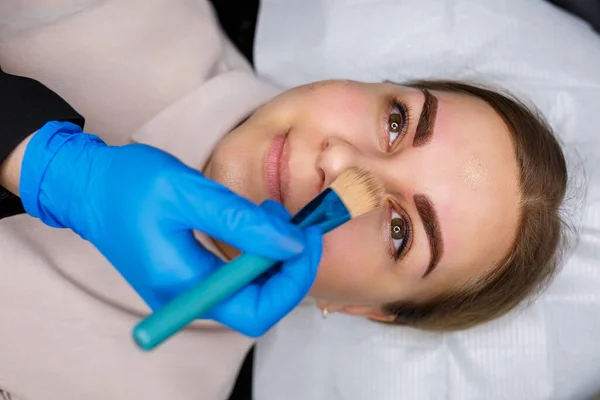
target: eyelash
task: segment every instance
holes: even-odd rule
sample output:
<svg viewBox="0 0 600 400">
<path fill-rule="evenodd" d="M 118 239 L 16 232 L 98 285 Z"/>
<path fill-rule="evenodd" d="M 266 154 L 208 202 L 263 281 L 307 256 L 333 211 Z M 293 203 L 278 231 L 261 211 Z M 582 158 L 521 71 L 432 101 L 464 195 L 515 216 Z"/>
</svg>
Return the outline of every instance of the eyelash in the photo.
<svg viewBox="0 0 600 400">
<path fill-rule="evenodd" d="M 407 214 L 403 211 L 397 210 L 395 205 L 390 201 L 388 201 L 389 207 L 389 226 L 388 235 L 390 246 L 390 255 L 396 262 L 403 258 L 407 253 L 412 243 L 412 224 Z M 392 230 L 394 227 L 394 219 L 402 219 L 404 222 L 404 227 L 405 231 L 403 239 L 394 239 Z M 397 241 L 401 243 L 396 243 Z"/>
<path fill-rule="evenodd" d="M 389 252 L 392 259 L 396 262 L 403 258 L 406 254 L 412 242 L 412 225 L 410 219 L 406 213 L 389 200 L 389 211 L 388 215 L 389 227 L 387 231 L 389 242 Z M 385 118 L 385 132 L 388 136 L 386 142 L 387 151 L 391 152 L 399 141 L 404 137 L 408 130 L 410 123 L 410 109 L 406 104 L 394 98 L 391 103 L 389 111 Z M 403 239 L 393 239 L 393 228 L 400 228 L 405 230 Z M 397 218 L 403 221 L 403 225 L 394 225 Z M 392 121 L 394 115 L 398 115 L 401 121 Z M 394 122 L 399 124 L 398 129 L 391 128 Z M 393 132 L 393 129 L 398 132 Z"/>
<path fill-rule="evenodd" d="M 386 130 L 388 135 L 387 146 L 387 150 L 391 151 L 396 143 L 403 138 L 406 133 L 408 129 L 411 114 L 408 106 L 402 102 L 396 99 L 395 98 L 392 102 L 390 110 L 386 117 Z M 398 123 L 397 121 L 392 122 L 392 116 L 399 115 L 401 119 L 399 128 L 397 132 L 392 132 L 392 123 Z M 397 110 L 396 114 L 393 110 Z M 395 135 L 393 139 L 391 135 Z"/>
</svg>

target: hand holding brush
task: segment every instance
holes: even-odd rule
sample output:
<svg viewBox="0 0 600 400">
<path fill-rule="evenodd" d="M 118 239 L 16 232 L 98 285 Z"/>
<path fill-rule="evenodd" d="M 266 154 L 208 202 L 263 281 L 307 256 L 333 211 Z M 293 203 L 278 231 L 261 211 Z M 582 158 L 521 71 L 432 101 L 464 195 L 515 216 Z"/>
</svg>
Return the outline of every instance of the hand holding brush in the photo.
<svg viewBox="0 0 600 400">
<path fill-rule="evenodd" d="M 274 260 L 246 253 L 241 255 L 217 270 L 210 276 L 145 319 L 136 326 L 133 334 L 136 342 L 143 350 L 150 350 L 182 329 L 194 320 L 209 313 L 211 309 L 232 296 L 278 263 Z M 316 227 L 324 234 L 351 220 L 375 209 L 381 204 L 383 197 L 383 188 L 371 173 L 357 168 L 351 168 L 340 175 L 333 183 L 310 202 L 291 219 L 292 223 L 304 229 Z"/>
</svg>

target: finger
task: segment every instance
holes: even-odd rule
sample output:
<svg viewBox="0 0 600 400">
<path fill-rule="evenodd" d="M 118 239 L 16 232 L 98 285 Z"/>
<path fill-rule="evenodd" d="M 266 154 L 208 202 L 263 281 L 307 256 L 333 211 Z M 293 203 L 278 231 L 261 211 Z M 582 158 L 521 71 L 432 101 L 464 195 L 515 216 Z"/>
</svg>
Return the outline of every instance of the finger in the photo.
<svg viewBox="0 0 600 400">
<path fill-rule="evenodd" d="M 280 218 L 285 221 L 289 221 L 292 217 L 290 213 L 287 210 L 282 204 L 272 200 L 265 200 L 260 206 L 260 208 L 271 214 Z"/>
<path fill-rule="evenodd" d="M 179 207 L 185 223 L 191 223 L 193 227 L 244 252 L 259 255 L 278 260 L 286 259 L 301 253 L 304 247 L 303 235 L 299 228 L 271 214 L 244 198 L 235 194 L 223 186 L 197 174 L 182 180 L 182 188 L 185 192 L 184 196 L 179 196 Z"/>
<path fill-rule="evenodd" d="M 256 337 L 263 334 L 298 305 L 309 291 L 314 281 L 322 252 L 322 234 L 318 228 L 312 228 L 306 231 L 307 246 L 301 255 L 284 263 L 280 272 L 267 279 L 262 285 L 256 284 L 249 285 L 234 296 L 213 309 L 208 316 L 235 330 L 249 336 Z"/>
<path fill-rule="evenodd" d="M 200 317 L 205 318 L 212 319 L 232 329 L 245 335 L 255 337 L 253 330 L 257 321 L 255 313 L 254 304 L 258 295 L 259 286 L 255 284 L 250 284 L 238 292 L 228 299 L 220 303 L 214 307 L 205 315 Z"/>
<path fill-rule="evenodd" d="M 274 324 L 288 313 L 302 301 L 309 291 L 313 284 L 316 276 L 322 253 L 322 234 L 319 228 L 313 227 L 306 230 L 306 235 L 307 245 L 304 252 L 300 256 L 283 263 L 280 272 L 274 275 L 263 284 L 260 288 L 260 296 L 257 303 L 257 315 L 267 319 L 271 317 L 270 325 Z M 274 307 L 270 308 L 270 305 L 279 305 L 279 307 Z"/>
</svg>

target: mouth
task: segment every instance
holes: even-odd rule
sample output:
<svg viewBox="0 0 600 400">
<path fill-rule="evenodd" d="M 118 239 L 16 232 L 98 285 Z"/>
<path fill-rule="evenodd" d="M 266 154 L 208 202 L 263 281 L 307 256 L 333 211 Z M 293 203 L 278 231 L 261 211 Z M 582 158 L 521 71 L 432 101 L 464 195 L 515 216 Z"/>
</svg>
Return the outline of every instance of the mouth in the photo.
<svg viewBox="0 0 600 400">
<path fill-rule="evenodd" d="M 270 199 L 278 202 L 283 203 L 285 198 L 285 193 L 289 179 L 289 167 L 288 163 L 289 157 L 289 152 L 287 139 L 288 133 L 278 136 L 272 141 L 265 155 L 264 170 L 265 177 L 268 193 Z"/>
</svg>

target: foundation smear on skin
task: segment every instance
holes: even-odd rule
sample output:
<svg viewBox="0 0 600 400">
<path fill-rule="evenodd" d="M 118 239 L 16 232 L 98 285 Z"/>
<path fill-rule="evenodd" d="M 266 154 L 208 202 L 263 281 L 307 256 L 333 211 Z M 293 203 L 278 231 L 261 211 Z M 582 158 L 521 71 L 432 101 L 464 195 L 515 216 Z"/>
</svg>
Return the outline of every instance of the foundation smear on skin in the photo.
<svg viewBox="0 0 600 400">
<path fill-rule="evenodd" d="M 474 190 L 479 188 L 488 175 L 488 173 L 485 167 L 479 158 L 472 156 L 461 166 L 460 171 L 460 175 L 465 182 Z"/>
</svg>

